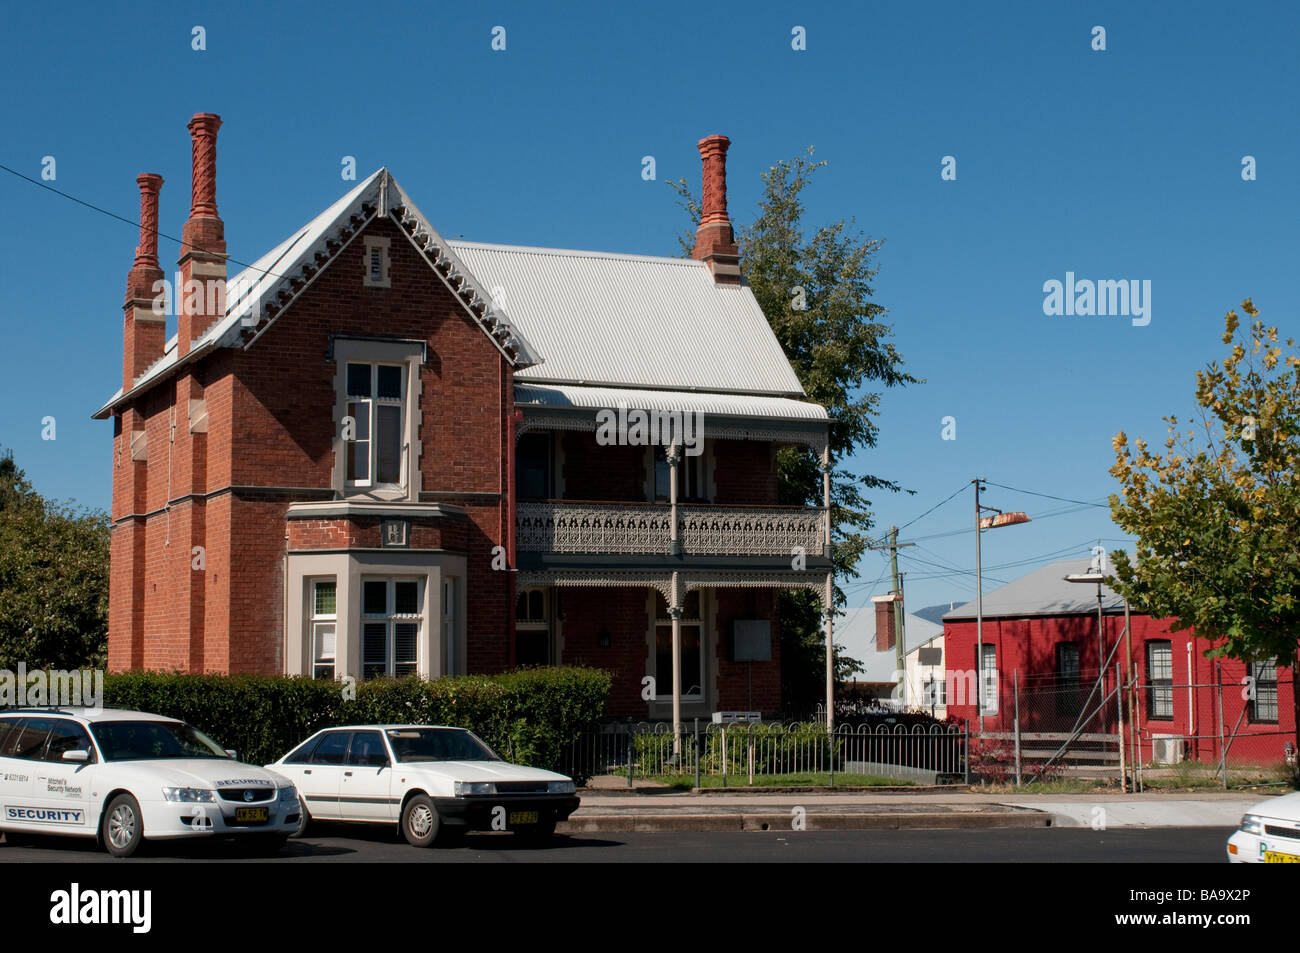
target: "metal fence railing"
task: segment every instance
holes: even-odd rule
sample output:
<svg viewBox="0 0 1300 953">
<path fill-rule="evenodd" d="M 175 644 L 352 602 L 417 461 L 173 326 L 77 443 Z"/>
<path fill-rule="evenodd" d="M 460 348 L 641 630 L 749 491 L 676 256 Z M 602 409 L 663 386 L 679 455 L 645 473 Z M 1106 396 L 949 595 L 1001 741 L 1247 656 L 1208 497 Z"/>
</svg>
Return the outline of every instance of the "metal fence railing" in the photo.
<svg viewBox="0 0 1300 953">
<path fill-rule="evenodd" d="M 569 754 L 568 773 L 578 779 L 615 775 L 625 778 L 629 787 L 638 779 L 676 781 L 692 778 L 698 787 L 704 778 L 721 785 L 875 783 L 885 779 L 928 784 L 968 781 L 968 732 L 962 725 L 841 725 L 828 735 L 824 722 L 705 724 L 684 722 L 681 733 L 675 734 L 670 723 L 618 722 L 592 726 L 574 741 Z"/>
</svg>

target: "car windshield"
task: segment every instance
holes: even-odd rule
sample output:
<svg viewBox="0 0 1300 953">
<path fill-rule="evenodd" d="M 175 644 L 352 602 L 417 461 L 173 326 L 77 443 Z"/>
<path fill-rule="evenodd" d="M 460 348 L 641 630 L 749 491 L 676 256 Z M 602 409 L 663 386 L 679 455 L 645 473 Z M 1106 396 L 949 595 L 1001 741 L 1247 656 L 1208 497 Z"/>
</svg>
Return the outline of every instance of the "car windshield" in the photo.
<svg viewBox="0 0 1300 953">
<path fill-rule="evenodd" d="M 225 758 L 229 757 L 217 743 L 193 727 L 180 722 L 148 721 L 140 722 L 115 721 L 93 724 L 91 728 L 106 761 L 199 758 Z"/>
<path fill-rule="evenodd" d="M 387 734 L 397 762 L 480 761 L 498 761 L 503 760 L 476 736 L 467 730 L 438 728 L 414 728 L 410 729 L 390 729 Z"/>
</svg>

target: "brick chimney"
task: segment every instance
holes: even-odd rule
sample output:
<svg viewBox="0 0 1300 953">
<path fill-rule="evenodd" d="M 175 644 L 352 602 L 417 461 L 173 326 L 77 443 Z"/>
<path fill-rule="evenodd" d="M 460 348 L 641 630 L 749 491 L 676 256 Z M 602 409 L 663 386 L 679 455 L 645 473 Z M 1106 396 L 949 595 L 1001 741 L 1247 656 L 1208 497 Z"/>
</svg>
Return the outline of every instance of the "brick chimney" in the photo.
<svg viewBox="0 0 1300 953">
<path fill-rule="evenodd" d="M 895 645 L 895 625 L 894 616 L 896 603 L 892 601 L 875 602 L 876 644 L 876 652 L 882 652 L 893 649 Z"/>
<path fill-rule="evenodd" d="M 725 135 L 713 135 L 700 140 L 698 145 L 703 165 L 703 177 L 701 218 L 691 258 L 708 263 L 717 284 L 740 284 L 738 247 L 735 242 L 733 229 L 727 213 L 726 156 L 730 141 Z"/>
<path fill-rule="evenodd" d="M 192 196 L 190 213 L 182 231 L 181 256 L 179 260 L 180 284 L 175 290 L 178 319 L 178 356 L 188 354 L 192 342 L 225 314 L 226 250 L 224 224 L 218 214 L 216 199 L 216 138 L 222 121 L 217 114 L 199 113 L 188 124 L 192 140 Z"/>
<path fill-rule="evenodd" d="M 163 180 L 161 175 L 149 173 L 137 177 L 141 200 L 139 245 L 136 250 L 133 267 L 128 271 L 124 310 L 123 392 L 129 391 L 137 377 L 164 353 L 166 313 L 155 313 L 154 302 L 163 293 L 155 290 L 155 283 L 165 277 L 158 260 L 159 193 Z"/>
</svg>

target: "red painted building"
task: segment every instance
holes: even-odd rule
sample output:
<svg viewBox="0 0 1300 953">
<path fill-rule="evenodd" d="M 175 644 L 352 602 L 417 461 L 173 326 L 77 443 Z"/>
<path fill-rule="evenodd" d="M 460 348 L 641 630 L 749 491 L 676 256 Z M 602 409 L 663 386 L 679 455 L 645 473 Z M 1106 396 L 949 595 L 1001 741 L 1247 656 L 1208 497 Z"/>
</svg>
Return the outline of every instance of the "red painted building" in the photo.
<svg viewBox="0 0 1300 953">
<path fill-rule="evenodd" d="M 1126 659 L 1124 600 L 1103 584 L 1099 627 L 1097 585 L 1066 582 L 1065 576 L 1088 571 L 1088 559 L 1055 562 L 984 595 L 982 635 L 985 693 L 983 728 L 990 732 L 1012 731 L 1017 681 L 1020 695 L 1020 727 L 1023 732 L 1068 732 L 1097 705 L 1098 658 L 1106 662 L 1105 692 L 1114 692 L 1116 669 Z M 1137 682 L 1137 721 L 1145 761 L 1196 760 L 1215 763 L 1226 745 L 1229 762 L 1267 764 L 1284 761 L 1295 731 L 1292 671 L 1270 664 L 1206 658 L 1211 644 L 1190 630 L 1172 632 L 1169 620 L 1134 613 L 1128 645 Z M 972 601 L 943 615 L 949 715 L 975 723 L 977 640 L 976 603 Z M 1114 733 L 1119 717 L 1112 700 L 1099 715 L 1085 722 L 1087 732 Z"/>
<path fill-rule="evenodd" d="M 803 586 L 825 594 L 830 574 L 826 509 L 778 506 L 775 460 L 781 446 L 804 446 L 826 463 L 828 414 L 806 396 L 741 274 L 726 207 L 725 136 L 702 139 L 704 212 L 692 260 L 445 241 L 386 168 L 374 173 L 238 275 L 231 275 L 217 200 L 217 116 L 199 113 L 191 122 L 193 193 L 173 290 L 176 333 L 169 335 L 157 241 L 160 176 L 140 176 L 142 232 L 126 290 L 121 387 L 95 415 L 114 425 L 109 668 L 301 674 L 335 678 L 501 671 L 521 664 L 587 664 L 615 671 L 614 714 L 666 717 L 676 682 L 683 715 L 780 706 L 778 589 Z"/>
</svg>

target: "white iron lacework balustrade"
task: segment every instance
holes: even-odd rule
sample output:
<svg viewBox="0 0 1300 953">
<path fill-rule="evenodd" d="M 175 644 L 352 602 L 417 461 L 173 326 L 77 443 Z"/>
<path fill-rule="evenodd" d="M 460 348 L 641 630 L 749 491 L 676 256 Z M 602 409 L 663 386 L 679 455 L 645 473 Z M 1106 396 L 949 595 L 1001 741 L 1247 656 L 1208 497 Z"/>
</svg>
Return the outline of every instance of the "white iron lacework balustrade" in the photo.
<svg viewBox="0 0 1300 953">
<path fill-rule="evenodd" d="M 667 504 L 547 501 L 519 503 L 517 507 L 517 546 L 523 552 L 578 553 L 666 553 L 671 539 L 671 509 Z M 825 514 L 819 509 L 791 507 L 749 507 L 698 505 L 678 506 L 679 537 L 687 554 L 718 555 L 789 555 L 796 547 L 820 556 L 825 534 Z"/>
</svg>

